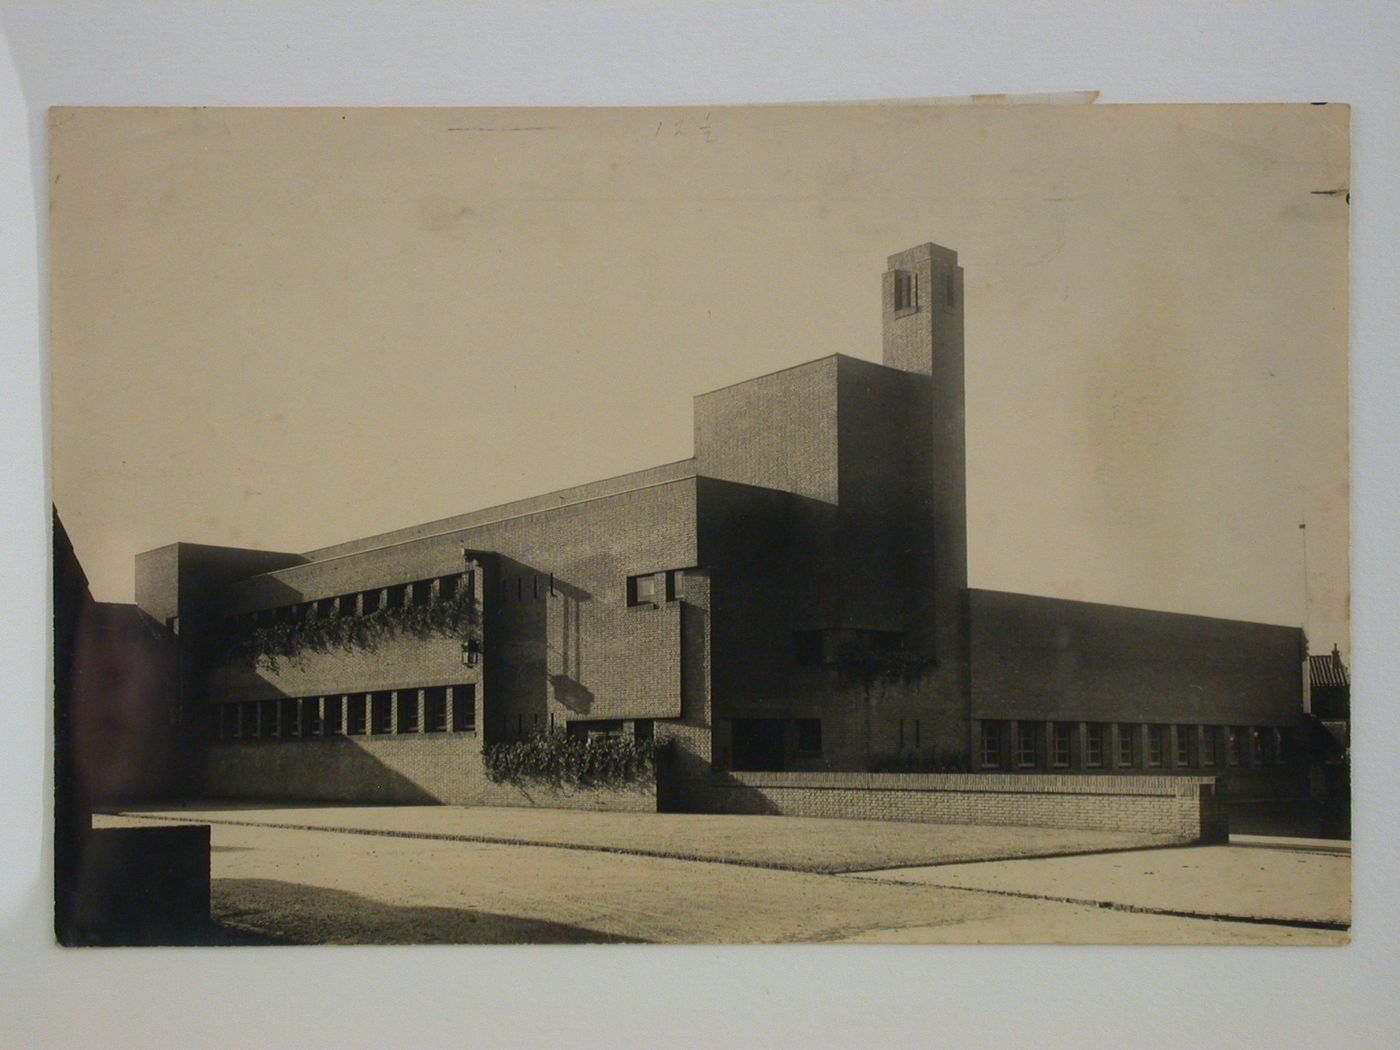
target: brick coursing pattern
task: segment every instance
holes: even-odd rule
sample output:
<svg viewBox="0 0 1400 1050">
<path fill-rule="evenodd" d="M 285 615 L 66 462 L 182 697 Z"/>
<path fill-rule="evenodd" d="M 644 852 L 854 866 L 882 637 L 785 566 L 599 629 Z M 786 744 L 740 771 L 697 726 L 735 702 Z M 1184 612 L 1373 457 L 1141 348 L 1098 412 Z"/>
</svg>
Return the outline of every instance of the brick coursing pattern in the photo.
<svg viewBox="0 0 1400 1050">
<path fill-rule="evenodd" d="M 684 778 L 668 795 L 677 808 L 700 811 L 944 823 L 1052 827 L 1146 832 L 1172 836 L 1181 841 L 1220 841 L 1228 832 L 1227 818 L 1213 778 L 1132 776 L 814 773 L 735 773 Z"/>
<path fill-rule="evenodd" d="M 211 745 L 206 754 L 204 794 L 212 798 L 352 802 L 363 804 L 406 803 L 476 805 L 656 812 L 656 784 L 649 783 L 623 788 L 572 789 L 492 783 L 485 775 L 479 740 L 475 733 L 453 733 L 431 736 L 420 735 L 297 740 L 255 740 Z"/>
</svg>

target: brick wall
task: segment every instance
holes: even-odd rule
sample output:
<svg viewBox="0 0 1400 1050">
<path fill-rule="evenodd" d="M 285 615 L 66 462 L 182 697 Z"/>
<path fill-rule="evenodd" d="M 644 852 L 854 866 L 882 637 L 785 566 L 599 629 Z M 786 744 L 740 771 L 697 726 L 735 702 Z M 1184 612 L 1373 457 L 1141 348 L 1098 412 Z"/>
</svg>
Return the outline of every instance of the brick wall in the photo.
<svg viewBox="0 0 1400 1050">
<path fill-rule="evenodd" d="M 1033 775 L 810 773 L 734 773 L 687 778 L 667 787 L 668 806 L 679 810 L 942 823 L 1052 827 L 1129 831 L 1169 835 L 1181 841 L 1222 841 L 1228 834 L 1227 818 L 1213 778 L 1136 776 L 1108 777 Z"/>
<path fill-rule="evenodd" d="M 653 782 L 618 788 L 559 788 L 492 783 L 485 775 L 478 736 L 472 732 L 431 736 L 332 738 L 307 741 L 291 740 L 242 741 L 211 746 L 206 753 L 203 795 L 209 798 L 354 802 L 367 805 L 401 803 L 472 805 L 656 812 L 657 788 Z"/>
</svg>

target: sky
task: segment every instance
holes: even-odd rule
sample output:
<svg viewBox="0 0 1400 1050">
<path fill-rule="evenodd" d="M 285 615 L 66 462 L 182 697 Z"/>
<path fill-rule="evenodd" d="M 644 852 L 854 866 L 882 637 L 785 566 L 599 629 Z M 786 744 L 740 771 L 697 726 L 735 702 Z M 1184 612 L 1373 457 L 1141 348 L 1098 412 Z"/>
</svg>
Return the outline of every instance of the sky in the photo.
<svg viewBox="0 0 1400 1050">
<path fill-rule="evenodd" d="M 1347 109 L 1337 106 L 844 106 L 591 110 L 56 110 L 50 121 L 53 498 L 100 600 L 131 600 L 134 553 L 178 540 L 301 551 L 690 456 L 692 395 L 835 352 L 880 360 L 880 279 L 888 254 L 930 240 L 958 250 L 965 275 L 970 585 L 1306 627 L 1314 652 L 1347 647 Z"/>
</svg>

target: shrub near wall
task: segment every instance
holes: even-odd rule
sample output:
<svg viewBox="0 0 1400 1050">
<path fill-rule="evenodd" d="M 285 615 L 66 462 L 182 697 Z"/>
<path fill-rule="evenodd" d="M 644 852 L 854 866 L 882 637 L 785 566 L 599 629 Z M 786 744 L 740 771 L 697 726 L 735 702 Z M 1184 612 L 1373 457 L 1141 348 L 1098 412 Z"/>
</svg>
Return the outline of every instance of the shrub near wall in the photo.
<svg viewBox="0 0 1400 1050">
<path fill-rule="evenodd" d="M 487 779 L 490 783 L 482 800 L 485 804 L 535 806 L 545 808 L 656 811 L 656 770 L 657 748 L 652 742 L 620 737 L 576 737 L 557 731 L 532 736 L 520 741 L 489 746 L 483 756 Z"/>
</svg>

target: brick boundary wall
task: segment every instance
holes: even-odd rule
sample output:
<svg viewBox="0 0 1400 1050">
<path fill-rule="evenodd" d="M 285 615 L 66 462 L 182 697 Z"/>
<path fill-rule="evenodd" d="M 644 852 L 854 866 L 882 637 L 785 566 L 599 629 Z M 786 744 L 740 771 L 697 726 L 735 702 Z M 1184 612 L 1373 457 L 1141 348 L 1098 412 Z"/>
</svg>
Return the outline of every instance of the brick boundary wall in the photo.
<svg viewBox="0 0 1400 1050">
<path fill-rule="evenodd" d="M 657 790 L 654 781 L 625 788 L 555 788 L 545 785 L 494 784 L 486 777 L 478 738 L 473 732 L 436 735 L 372 735 L 310 740 L 262 740 L 217 744 L 206 749 L 202 795 L 214 799 L 351 802 L 365 804 L 411 803 L 650 812 L 657 811 Z"/>
<path fill-rule="evenodd" d="M 1050 827 L 1131 831 L 1170 835 L 1182 841 L 1220 842 L 1228 838 L 1228 815 L 1215 778 L 1184 776 L 1092 776 L 1019 774 L 912 774 L 732 772 L 682 778 L 667 786 L 668 807 L 695 812 L 739 813 L 943 823 Z"/>
</svg>

